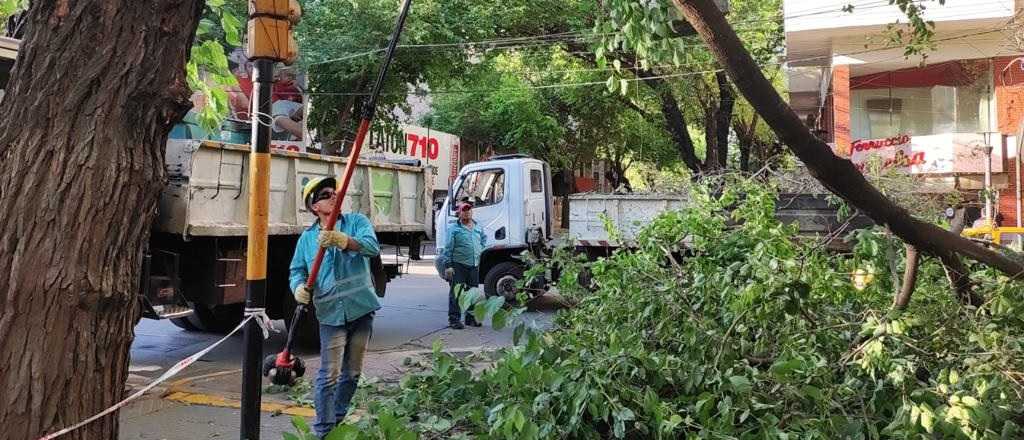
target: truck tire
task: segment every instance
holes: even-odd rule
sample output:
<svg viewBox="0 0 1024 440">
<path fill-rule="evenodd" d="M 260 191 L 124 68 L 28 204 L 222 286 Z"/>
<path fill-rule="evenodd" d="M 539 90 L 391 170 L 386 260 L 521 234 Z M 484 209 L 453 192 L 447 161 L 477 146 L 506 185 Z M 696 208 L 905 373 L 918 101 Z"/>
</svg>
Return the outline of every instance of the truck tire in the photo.
<svg viewBox="0 0 1024 440">
<path fill-rule="evenodd" d="M 243 304 L 234 304 L 210 306 L 202 304 L 192 304 L 193 310 L 193 314 L 182 318 L 171 319 L 172 323 L 181 328 L 187 331 L 196 331 L 216 333 L 226 333 L 234 329 L 243 320 Z"/>
<path fill-rule="evenodd" d="M 524 269 L 519 263 L 513 262 L 502 262 L 492 267 L 485 276 L 484 283 L 484 291 L 486 296 L 490 297 L 499 295 L 504 296 L 507 304 L 512 304 L 516 303 L 518 291 L 516 285 L 524 276 Z"/>
</svg>

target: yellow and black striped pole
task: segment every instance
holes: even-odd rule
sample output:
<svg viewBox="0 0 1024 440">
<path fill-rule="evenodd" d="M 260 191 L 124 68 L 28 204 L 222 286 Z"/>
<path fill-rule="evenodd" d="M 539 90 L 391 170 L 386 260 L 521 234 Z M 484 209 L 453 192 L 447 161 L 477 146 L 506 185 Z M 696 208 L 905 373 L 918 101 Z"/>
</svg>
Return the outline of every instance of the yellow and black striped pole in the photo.
<svg viewBox="0 0 1024 440">
<path fill-rule="evenodd" d="M 292 35 L 292 26 L 298 23 L 302 11 L 297 0 L 249 0 L 248 31 L 246 49 L 247 56 L 255 62 L 255 80 L 252 93 L 253 104 L 250 110 L 252 121 L 252 150 L 250 156 L 248 230 L 246 263 L 247 269 L 246 314 L 262 314 L 266 304 L 269 206 L 270 142 L 272 119 L 272 94 L 274 62 L 293 63 L 297 56 L 297 46 Z M 245 440 L 259 440 L 261 398 L 263 345 L 261 324 L 255 319 L 249 319 L 243 329 L 245 349 L 242 370 L 243 374 L 240 439 Z"/>
<path fill-rule="evenodd" d="M 250 156 L 248 229 L 246 263 L 247 275 L 246 310 L 260 310 L 266 306 L 267 274 L 270 155 L 270 119 L 274 61 L 262 59 L 255 61 L 256 78 L 252 94 L 256 101 L 257 112 L 253 112 L 252 149 Z M 263 355 L 262 331 L 256 319 L 250 319 L 244 328 L 245 351 L 242 368 L 243 372 L 241 440 L 259 440 L 261 390 L 261 366 Z"/>
</svg>

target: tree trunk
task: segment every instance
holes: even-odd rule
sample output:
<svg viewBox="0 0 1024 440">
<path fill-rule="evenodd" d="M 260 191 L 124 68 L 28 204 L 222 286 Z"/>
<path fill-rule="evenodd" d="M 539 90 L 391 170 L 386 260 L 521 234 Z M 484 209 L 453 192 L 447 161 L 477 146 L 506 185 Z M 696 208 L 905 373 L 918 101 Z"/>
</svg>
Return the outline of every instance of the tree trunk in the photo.
<svg viewBox="0 0 1024 440">
<path fill-rule="evenodd" d="M 718 120 L 717 115 L 717 108 L 713 105 L 705 106 L 704 115 L 705 121 L 704 132 L 704 136 L 706 148 L 705 157 L 703 164 L 703 169 L 708 170 L 716 170 L 721 168 L 719 157 L 720 150 L 718 146 L 718 133 L 719 129 L 717 125 Z"/>
<path fill-rule="evenodd" d="M 83 420 L 116 403 L 122 397 L 134 327 L 139 315 L 137 299 L 142 256 L 164 181 L 164 147 L 170 128 L 190 107 L 184 67 L 203 6 L 202 0 L 58 0 L 35 0 L 27 14 L 26 33 L 12 79 L 0 109 L 0 245 L 0 405 L 0 437 L 7 439 L 33 439 Z M 116 413 L 63 437 L 70 439 L 114 439 L 119 432 Z"/>
<path fill-rule="evenodd" d="M 746 50 L 713 1 L 709 0 L 672 0 L 705 42 L 720 65 L 724 66 L 733 82 L 755 109 L 788 147 L 808 167 L 809 173 L 832 192 L 842 197 L 880 225 L 886 226 L 896 235 L 919 250 L 944 259 L 959 253 L 991 266 L 1014 278 L 1024 275 L 1024 265 L 1008 257 L 984 248 L 966 239 L 911 216 L 906 210 L 892 202 L 869 183 L 850 161 L 836 156 L 824 142 L 814 136 L 807 127 L 777 93 Z"/>
<path fill-rule="evenodd" d="M 740 169 L 744 172 L 751 172 L 751 167 L 750 158 L 755 145 L 756 135 L 756 128 L 758 121 L 758 117 L 755 113 L 752 117 L 749 126 L 742 121 L 742 118 L 738 118 L 733 121 L 733 129 L 737 136 L 740 155 Z"/>
<path fill-rule="evenodd" d="M 719 92 L 719 104 L 715 116 L 715 126 L 718 167 L 724 169 L 728 166 L 728 140 L 735 101 L 735 95 L 724 72 L 718 72 L 715 74 Z"/>
<path fill-rule="evenodd" d="M 688 126 L 685 116 L 681 110 L 677 100 L 668 85 L 653 72 L 645 70 L 637 70 L 637 76 L 655 91 L 661 102 L 662 113 L 667 127 L 677 147 L 680 157 L 684 163 L 694 174 L 702 173 L 702 166 L 696 155 L 692 139 L 688 130 Z"/>
<path fill-rule="evenodd" d="M 570 217 L 569 195 L 570 195 L 576 192 L 576 187 L 575 185 L 576 177 L 573 169 L 566 169 L 563 173 L 563 182 L 566 188 L 565 194 L 561 207 L 561 221 L 560 225 L 562 229 L 568 229 Z"/>
</svg>

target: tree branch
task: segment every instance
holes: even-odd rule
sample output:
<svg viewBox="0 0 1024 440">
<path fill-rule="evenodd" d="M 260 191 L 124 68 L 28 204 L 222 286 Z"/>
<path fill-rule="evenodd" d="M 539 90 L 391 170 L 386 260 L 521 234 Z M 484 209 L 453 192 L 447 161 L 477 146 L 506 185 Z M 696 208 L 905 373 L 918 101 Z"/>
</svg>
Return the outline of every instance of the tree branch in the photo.
<svg viewBox="0 0 1024 440">
<path fill-rule="evenodd" d="M 720 65 L 724 66 L 736 86 L 782 141 L 808 167 L 809 173 L 832 192 L 842 197 L 870 217 L 878 224 L 888 227 L 894 234 L 923 252 L 948 260 L 957 253 L 993 267 L 1015 279 L 1024 275 L 1024 265 L 1012 259 L 975 244 L 964 238 L 926 222 L 916 219 L 873 187 L 849 160 L 836 156 L 827 144 L 815 137 L 777 92 L 761 72 L 759 67 L 746 50 L 714 2 L 710 0 L 672 0 L 678 9 L 703 39 Z"/>
<path fill-rule="evenodd" d="M 720 168 L 726 168 L 728 161 L 728 137 L 736 98 L 731 86 L 728 81 L 727 75 L 723 72 L 719 71 L 715 75 L 719 91 L 719 102 L 717 110 L 715 114 L 716 126 L 716 140 L 718 164 Z"/>
<path fill-rule="evenodd" d="M 893 308 L 897 310 L 906 310 L 916 285 L 919 262 L 919 255 L 917 250 L 913 245 L 905 245 L 906 253 L 906 265 L 903 277 L 902 285 L 894 299 Z"/>
</svg>

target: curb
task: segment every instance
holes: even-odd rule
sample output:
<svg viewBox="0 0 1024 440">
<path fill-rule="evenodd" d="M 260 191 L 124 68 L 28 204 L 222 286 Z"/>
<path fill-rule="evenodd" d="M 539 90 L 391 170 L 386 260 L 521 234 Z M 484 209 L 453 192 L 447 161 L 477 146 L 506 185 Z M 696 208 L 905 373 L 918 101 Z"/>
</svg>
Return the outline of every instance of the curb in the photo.
<svg viewBox="0 0 1024 440">
<path fill-rule="evenodd" d="M 241 373 L 242 369 L 236 369 L 180 379 L 169 384 L 159 397 L 163 399 L 192 405 L 233 408 L 240 408 L 241 400 L 221 395 L 199 392 L 194 392 L 187 387 L 196 381 Z M 314 408 L 294 404 L 274 399 L 268 399 L 263 395 L 261 406 L 262 412 L 306 417 L 310 418 L 315 416 Z"/>
</svg>

